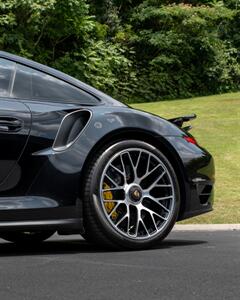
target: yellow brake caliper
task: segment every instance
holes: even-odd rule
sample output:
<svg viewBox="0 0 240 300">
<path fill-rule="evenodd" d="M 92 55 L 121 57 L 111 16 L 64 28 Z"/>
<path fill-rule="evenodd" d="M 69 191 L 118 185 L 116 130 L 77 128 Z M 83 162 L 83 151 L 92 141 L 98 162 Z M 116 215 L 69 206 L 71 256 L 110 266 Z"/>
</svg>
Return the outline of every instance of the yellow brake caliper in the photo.
<svg viewBox="0 0 240 300">
<path fill-rule="evenodd" d="M 108 201 L 110 202 L 105 202 L 104 205 L 106 210 L 109 215 L 110 213 L 114 208 L 116 203 L 114 202 Z M 113 200 L 113 195 L 111 191 L 104 191 L 103 194 L 104 201 L 105 200 Z M 117 218 L 118 214 L 115 210 L 111 215 L 112 220 L 115 220 Z M 110 186 L 104 182 L 103 184 L 103 188 L 104 190 L 108 189 L 110 189 Z"/>
</svg>

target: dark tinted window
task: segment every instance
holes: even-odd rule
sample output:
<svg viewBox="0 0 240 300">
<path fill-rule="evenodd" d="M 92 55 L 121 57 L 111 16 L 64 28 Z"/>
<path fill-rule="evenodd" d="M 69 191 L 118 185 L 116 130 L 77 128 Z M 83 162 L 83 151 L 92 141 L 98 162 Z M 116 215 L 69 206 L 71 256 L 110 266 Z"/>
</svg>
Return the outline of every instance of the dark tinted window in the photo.
<svg viewBox="0 0 240 300">
<path fill-rule="evenodd" d="M 16 98 L 30 99 L 43 100 L 51 100 L 55 101 L 62 100 L 65 102 L 77 102 L 87 104 L 95 104 L 99 101 L 95 97 L 63 81 L 39 71 L 18 64 L 16 75 L 12 96 Z"/>
<path fill-rule="evenodd" d="M 11 81 L 13 73 L 15 67 L 15 63 L 7 60 L 5 59 L 0 58 L 0 97 L 5 97 L 9 96 L 11 85 Z"/>
</svg>

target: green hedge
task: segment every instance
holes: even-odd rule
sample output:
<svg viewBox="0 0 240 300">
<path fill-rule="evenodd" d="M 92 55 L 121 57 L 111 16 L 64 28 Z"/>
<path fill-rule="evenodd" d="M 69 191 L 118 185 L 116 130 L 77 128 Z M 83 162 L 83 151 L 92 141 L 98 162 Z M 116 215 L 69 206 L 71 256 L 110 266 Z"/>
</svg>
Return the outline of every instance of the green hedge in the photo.
<svg viewBox="0 0 240 300">
<path fill-rule="evenodd" d="M 240 36 L 240 12 L 233 0 L 224 2 L 213 1 L 193 1 L 186 3 L 154 0 L 140 1 L 102 0 L 98 1 L 72 0 L 6 0 L 0 2 L 0 48 L 38 61 L 53 66 L 82 80 L 100 89 L 125 102 L 133 102 L 154 101 L 163 99 L 180 98 L 239 90 L 240 76 L 239 56 Z"/>
</svg>

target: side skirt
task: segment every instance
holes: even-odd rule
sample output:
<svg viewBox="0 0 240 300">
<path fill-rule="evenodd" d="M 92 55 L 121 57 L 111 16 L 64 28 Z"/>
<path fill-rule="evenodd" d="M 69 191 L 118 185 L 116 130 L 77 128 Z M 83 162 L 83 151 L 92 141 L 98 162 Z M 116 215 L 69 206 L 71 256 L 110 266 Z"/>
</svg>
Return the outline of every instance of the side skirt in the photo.
<svg viewBox="0 0 240 300">
<path fill-rule="evenodd" d="M 47 220 L 43 220 L 21 221 L 8 221 L 0 222 L 0 231 L 24 231 L 45 230 L 54 230 L 58 231 L 59 234 L 67 234 L 82 233 L 83 231 L 83 222 L 81 218 L 75 218 L 71 219 L 65 219 Z"/>
</svg>

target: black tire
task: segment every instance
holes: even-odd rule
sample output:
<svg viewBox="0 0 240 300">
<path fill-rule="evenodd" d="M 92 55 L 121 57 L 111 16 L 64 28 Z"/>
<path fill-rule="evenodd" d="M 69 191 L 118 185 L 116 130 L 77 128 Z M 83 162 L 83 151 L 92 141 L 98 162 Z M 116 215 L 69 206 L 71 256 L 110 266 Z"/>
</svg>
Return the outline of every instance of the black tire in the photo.
<svg viewBox="0 0 240 300">
<path fill-rule="evenodd" d="M 109 247 L 117 249 L 143 249 L 148 248 L 161 241 L 168 235 L 175 223 L 178 215 L 180 204 L 180 196 L 179 187 L 176 175 L 173 168 L 165 155 L 153 146 L 147 143 L 137 140 L 124 140 L 108 145 L 101 149 L 94 157 L 87 170 L 84 185 L 83 218 L 84 216 L 84 238 L 88 241 L 103 247 Z M 160 233 L 150 238 L 138 240 L 133 239 L 123 235 L 111 226 L 104 213 L 100 198 L 100 179 L 106 165 L 113 156 L 120 151 L 122 151 L 132 147 L 136 147 L 150 151 L 161 160 L 166 167 L 172 179 L 175 194 L 174 205 L 174 210 L 168 223 Z"/>
<path fill-rule="evenodd" d="M 45 230 L 47 231 L 35 231 L 23 232 L 19 231 L 15 232 L 8 232 L 0 233 L 0 238 L 1 238 L 7 241 L 19 244 L 33 244 L 40 243 L 49 238 L 55 233 L 55 231 L 51 231 Z"/>
</svg>

